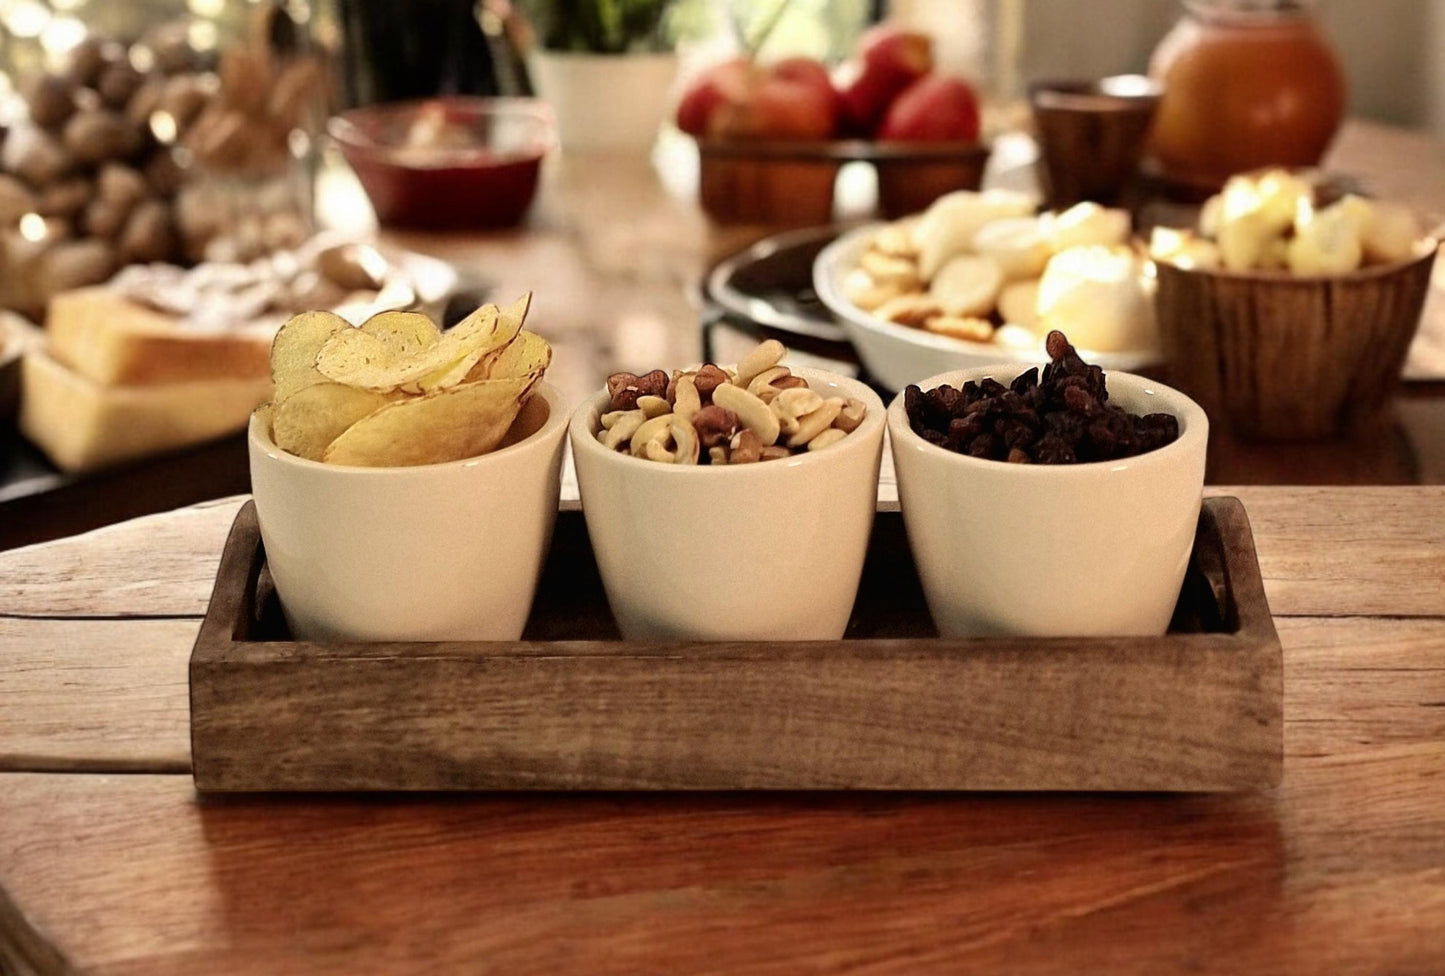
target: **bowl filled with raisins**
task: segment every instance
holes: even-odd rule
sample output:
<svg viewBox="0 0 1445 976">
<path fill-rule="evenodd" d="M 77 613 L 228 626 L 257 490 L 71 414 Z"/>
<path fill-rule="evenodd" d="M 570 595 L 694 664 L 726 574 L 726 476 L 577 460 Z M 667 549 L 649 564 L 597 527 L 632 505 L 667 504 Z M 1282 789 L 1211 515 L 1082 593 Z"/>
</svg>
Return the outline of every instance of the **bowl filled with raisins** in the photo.
<svg viewBox="0 0 1445 976">
<path fill-rule="evenodd" d="M 930 611 L 944 637 L 1161 635 L 1168 629 L 1192 549 L 1201 503 L 1208 433 L 1206 413 L 1184 394 L 1144 377 L 1085 364 L 1061 332 L 1052 332 L 1046 341 L 1050 363 L 1021 371 L 1014 365 L 953 371 L 908 387 L 889 405 L 887 418 L 905 526 Z"/>
</svg>

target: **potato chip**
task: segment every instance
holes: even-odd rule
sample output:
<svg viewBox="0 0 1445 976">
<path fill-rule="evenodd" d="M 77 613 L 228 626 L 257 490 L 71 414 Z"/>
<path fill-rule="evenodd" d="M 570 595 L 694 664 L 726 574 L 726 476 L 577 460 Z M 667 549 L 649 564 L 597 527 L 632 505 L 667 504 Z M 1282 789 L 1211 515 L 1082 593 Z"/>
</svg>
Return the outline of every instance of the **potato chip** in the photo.
<svg viewBox="0 0 1445 976">
<path fill-rule="evenodd" d="M 374 336 L 397 356 L 411 356 L 435 344 L 441 339 L 442 333 L 427 315 L 419 312 L 393 310 L 380 312 L 372 316 L 359 326 L 361 331 Z"/>
<path fill-rule="evenodd" d="M 540 425 L 518 422 L 518 416 L 536 421 L 536 410 L 522 412 L 551 360 L 551 348 L 540 336 L 520 330 L 530 302 L 530 294 L 502 310 L 492 305 L 481 307 L 444 335 L 423 314 L 390 312 L 375 315 L 356 329 L 330 313 L 305 313 L 285 326 L 272 349 L 277 396 L 261 415 L 279 448 L 308 459 L 358 466 L 403 466 L 446 462 L 479 455 L 520 439 Z"/>
<path fill-rule="evenodd" d="M 352 331 L 350 324 L 338 315 L 327 311 L 307 311 L 294 316 L 279 329 L 271 346 L 271 368 L 275 401 L 279 402 L 306 387 L 326 380 L 315 368 L 318 353 L 327 341 L 342 330 Z"/>
<path fill-rule="evenodd" d="M 335 334 L 325 342 L 317 356 L 316 367 L 323 376 L 336 382 L 383 392 L 406 388 L 407 392 L 425 392 L 461 383 L 475 364 L 488 353 L 509 343 L 521 328 L 521 320 L 512 315 L 500 313 L 494 305 L 486 305 L 474 312 L 436 342 L 416 355 L 399 356 L 379 338 L 359 329 Z"/>
<path fill-rule="evenodd" d="M 389 398 L 375 392 L 330 382 L 322 382 L 307 387 L 276 403 L 274 407 L 272 421 L 273 441 L 283 450 L 311 460 L 320 461 L 327 447 L 356 422 L 386 405 Z"/>
<path fill-rule="evenodd" d="M 522 330 L 514 340 L 475 369 L 469 379 L 488 378 L 497 379 L 542 375 L 550 364 L 552 353 L 550 345 L 538 334 Z M 475 375 L 481 370 L 486 370 L 483 376 Z"/>
<path fill-rule="evenodd" d="M 536 378 L 526 377 L 471 382 L 391 402 L 353 424 L 330 444 L 322 456 L 326 463 L 363 466 L 410 466 L 445 462 L 488 453 L 502 441 L 528 395 Z"/>
</svg>

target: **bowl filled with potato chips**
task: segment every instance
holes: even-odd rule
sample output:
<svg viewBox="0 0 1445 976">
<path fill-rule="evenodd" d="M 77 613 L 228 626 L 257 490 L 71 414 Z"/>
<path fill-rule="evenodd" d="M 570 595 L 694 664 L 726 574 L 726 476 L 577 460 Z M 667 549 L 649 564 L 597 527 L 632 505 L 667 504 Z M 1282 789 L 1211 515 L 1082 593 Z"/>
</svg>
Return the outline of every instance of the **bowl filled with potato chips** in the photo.
<svg viewBox="0 0 1445 976">
<path fill-rule="evenodd" d="M 863 382 L 823 371 L 785 365 L 783 344 L 769 339 L 733 367 L 708 364 L 683 370 L 613 374 L 606 387 L 575 410 L 569 431 L 588 531 L 611 608 L 624 638 L 631 640 L 837 640 L 843 636 L 856 598 L 875 507 L 883 437 L 883 403 Z"/>
<path fill-rule="evenodd" d="M 1276 169 L 1236 176 L 1203 207 L 1197 230 L 1155 229 L 1149 246 L 1157 271 L 1157 317 L 1171 381 L 1203 405 L 1217 425 L 1245 438 L 1308 439 L 1334 436 L 1379 420 L 1396 384 L 1427 299 L 1438 240 L 1424 233 L 1414 212 L 1400 204 L 1336 192 L 1316 175 Z"/>
<path fill-rule="evenodd" d="M 252 487 L 267 561 L 291 634 L 299 640 L 516 640 L 525 625 L 557 509 L 566 414 L 558 393 L 542 380 L 552 355 L 546 340 L 522 328 L 529 301 L 527 297 L 506 308 L 484 306 L 445 333 L 418 312 L 384 312 L 355 327 L 327 312 L 308 312 L 294 317 L 278 332 L 271 354 L 275 397 L 254 413 L 248 430 Z"/>
</svg>

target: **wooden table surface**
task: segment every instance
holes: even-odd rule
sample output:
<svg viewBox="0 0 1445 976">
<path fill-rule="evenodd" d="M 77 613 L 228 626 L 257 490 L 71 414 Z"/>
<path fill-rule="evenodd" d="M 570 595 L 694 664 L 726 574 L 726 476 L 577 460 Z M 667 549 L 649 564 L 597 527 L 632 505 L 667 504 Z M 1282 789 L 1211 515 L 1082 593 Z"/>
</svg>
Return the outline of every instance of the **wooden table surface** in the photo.
<svg viewBox="0 0 1445 976">
<path fill-rule="evenodd" d="M 1445 488 L 1232 488 L 1249 510 L 1285 660 L 1285 774 L 1279 790 L 1246 795 L 541 795 L 199 799 L 188 774 L 187 660 L 238 498 L 117 525 L 88 535 L 0 555 L 0 879 L 17 911 L 0 898 L 0 961 L 22 943 L 92 973 L 723 972 L 738 973 L 982 971 L 1037 973 L 1440 973 L 1445 967 Z"/>
<path fill-rule="evenodd" d="M 0 555 L 0 972 L 195 973 L 571 972 L 914 973 L 923 971 L 1445 973 L 1445 488 L 1246 488 L 1213 490 L 1241 496 L 1249 511 L 1285 656 L 1285 776 L 1278 791 L 1238 796 L 762 795 L 197 798 L 190 781 L 186 663 L 238 499 L 226 499 Z M 459 261 L 489 277 L 499 296 L 536 288 L 533 322 L 558 348 L 549 378 L 575 401 L 615 368 L 696 358 L 699 314 L 692 293 L 701 269 L 764 231 L 712 228 L 689 201 L 685 173 L 620 157 L 586 157 L 556 164 L 528 231 L 479 237 L 386 233 L 385 240 Z M 1405 397 L 1393 441 L 1230 462 L 1250 480 L 1445 481 L 1445 403 L 1429 383 Z M 1436 216 L 1445 218 L 1445 156 L 1435 140 L 1356 122 L 1343 133 L 1332 164 Z M 1414 364 L 1445 350 L 1445 303 L 1437 293 Z M 366 227 L 370 218 L 344 186 L 329 197 L 333 222 Z"/>
</svg>

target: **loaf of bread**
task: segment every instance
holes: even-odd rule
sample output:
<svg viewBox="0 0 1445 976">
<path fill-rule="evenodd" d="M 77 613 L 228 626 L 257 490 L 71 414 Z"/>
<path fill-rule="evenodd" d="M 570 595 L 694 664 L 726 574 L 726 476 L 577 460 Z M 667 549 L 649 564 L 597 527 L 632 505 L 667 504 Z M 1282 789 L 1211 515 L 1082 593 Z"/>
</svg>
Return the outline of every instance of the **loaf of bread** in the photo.
<svg viewBox="0 0 1445 976">
<path fill-rule="evenodd" d="M 272 396 L 268 374 L 197 379 L 153 385 L 106 386 L 57 361 L 46 349 L 35 347 L 26 352 L 21 369 L 22 395 L 20 426 L 23 435 L 42 449 L 59 468 L 73 472 L 90 470 L 130 459 L 205 442 L 243 428 L 255 407 Z"/>
<path fill-rule="evenodd" d="M 233 329 L 202 329 L 186 326 L 178 318 L 149 308 L 103 285 L 60 293 L 51 300 L 46 322 L 51 357 L 84 377 L 104 386 L 169 384 L 222 379 L 256 382 L 269 377 L 269 348 L 277 322 Z"/>
</svg>

